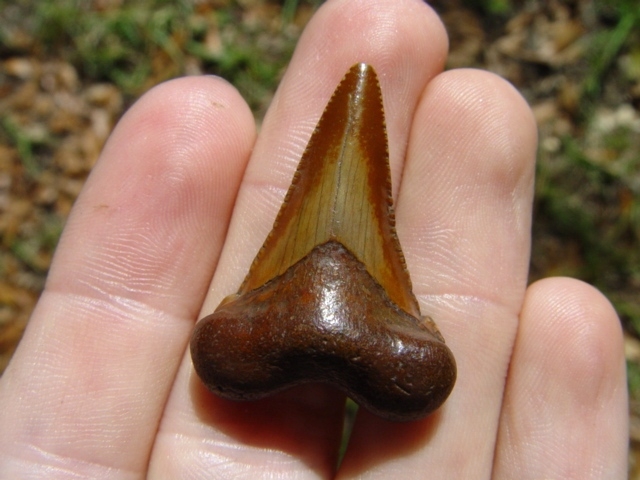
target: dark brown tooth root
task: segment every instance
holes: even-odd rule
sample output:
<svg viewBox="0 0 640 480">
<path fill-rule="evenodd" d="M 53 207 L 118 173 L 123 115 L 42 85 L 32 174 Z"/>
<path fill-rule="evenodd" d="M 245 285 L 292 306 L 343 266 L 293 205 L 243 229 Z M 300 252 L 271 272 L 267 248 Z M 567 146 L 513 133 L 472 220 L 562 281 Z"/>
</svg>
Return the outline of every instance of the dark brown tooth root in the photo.
<svg viewBox="0 0 640 480">
<path fill-rule="evenodd" d="M 430 318 L 421 318 L 394 225 L 386 134 L 381 92 L 374 69 L 366 64 L 353 65 L 335 91 L 310 140 L 272 230 L 253 263 L 237 295 L 221 305 L 196 325 L 191 341 L 191 354 L 196 372 L 208 388 L 222 397 L 241 400 L 257 399 L 301 383 L 322 382 L 335 385 L 367 409 L 389 420 L 418 420 L 439 407 L 449 395 L 456 380 L 456 365 L 453 356 Z"/>
</svg>

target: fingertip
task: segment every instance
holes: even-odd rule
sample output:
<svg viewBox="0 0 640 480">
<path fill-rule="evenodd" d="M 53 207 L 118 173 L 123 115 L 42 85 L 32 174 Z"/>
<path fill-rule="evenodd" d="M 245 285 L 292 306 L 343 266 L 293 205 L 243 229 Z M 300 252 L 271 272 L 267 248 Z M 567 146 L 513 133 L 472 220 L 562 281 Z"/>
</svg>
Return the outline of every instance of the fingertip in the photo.
<svg viewBox="0 0 640 480">
<path fill-rule="evenodd" d="M 421 259 L 414 264 L 429 266 L 426 270 L 411 272 L 416 290 L 432 294 L 441 292 L 483 296 L 499 303 L 507 302 L 515 313 L 520 307 L 526 285 L 531 236 L 531 216 L 537 143 L 537 128 L 528 104 L 512 85 L 495 74 L 473 69 L 458 69 L 441 73 L 429 82 L 424 91 L 415 115 L 409 141 L 407 160 L 397 204 L 398 232 L 408 247 L 406 252 L 411 269 L 411 257 Z M 434 268 L 446 275 L 433 275 Z M 412 244 L 420 247 L 411 251 Z"/>
<path fill-rule="evenodd" d="M 424 98 L 416 118 L 416 125 L 430 126 L 429 136 L 417 136 L 416 149 L 426 149 L 429 145 L 419 145 L 426 142 L 454 146 L 448 149 L 451 155 L 450 167 L 477 172 L 483 176 L 479 180 L 487 179 L 497 186 L 502 185 L 511 192 L 514 184 L 528 184 L 532 182 L 537 144 L 537 126 L 532 112 L 527 102 L 511 83 L 493 73 L 476 69 L 465 68 L 446 71 L 434 78 L 427 87 Z"/>
<path fill-rule="evenodd" d="M 529 287 L 525 298 L 504 397 L 494 470 L 497 477 L 520 478 L 525 475 L 547 478 L 622 478 L 626 469 L 628 442 L 628 413 L 623 340 L 620 323 L 612 305 L 597 289 L 583 282 L 568 278 L 549 278 L 535 283 Z"/>
<path fill-rule="evenodd" d="M 406 77 L 406 71 L 425 69 L 435 72 L 442 70 L 447 59 L 448 37 L 445 26 L 434 9 L 422 0 L 380 0 L 373 2 L 366 0 L 333 0 L 325 3 L 320 7 L 302 36 L 292 61 L 299 69 L 303 64 L 312 69 L 320 67 L 337 69 L 339 76 L 355 62 L 371 63 L 378 72 L 386 71 L 386 75 Z M 325 63 L 328 58 L 332 60 L 331 64 Z"/>
<path fill-rule="evenodd" d="M 146 151 L 149 147 L 164 148 L 169 155 L 164 155 L 174 162 L 198 148 L 204 158 L 213 148 L 218 149 L 222 146 L 234 149 L 247 148 L 247 143 L 252 143 L 255 137 L 255 125 L 251 111 L 239 92 L 228 81 L 216 76 L 194 76 L 174 79 L 155 86 L 145 93 L 126 113 L 116 127 L 101 157 L 105 163 L 113 161 L 124 150 L 141 149 Z"/>
<path fill-rule="evenodd" d="M 201 294 L 222 245 L 238 188 L 255 139 L 255 126 L 251 111 L 235 88 L 218 77 L 185 77 L 166 82 L 151 89 L 130 108 L 114 130 L 74 207 L 59 245 L 46 287 L 60 291 L 86 291 L 88 285 L 105 285 L 105 270 L 114 272 L 104 289 L 110 292 L 116 287 L 127 290 L 129 282 L 145 278 L 144 289 L 138 284 L 138 293 L 158 295 L 158 290 L 185 290 L 188 284 L 179 280 L 193 263 L 192 253 L 197 251 L 201 262 L 189 275 L 190 285 L 200 287 L 188 301 Z"/>
<path fill-rule="evenodd" d="M 417 100 L 428 81 L 443 70 L 447 58 L 448 38 L 444 25 L 432 8 L 422 0 L 333 0 L 324 3 L 315 14 L 302 35 L 286 72 L 265 118 L 262 131 L 270 140 L 267 148 L 274 148 L 275 141 L 280 144 L 277 148 L 287 162 L 258 174 L 270 182 L 279 182 L 283 176 L 290 180 L 291 171 L 299 159 L 322 111 L 335 87 L 348 69 L 356 63 L 363 62 L 371 65 L 377 72 L 383 94 L 386 126 L 388 134 L 392 178 L 398 178 L 405 152 L 407 135 Z M 264 144 L 258 141 L 257 150 Z"/>
<path fill-rule="evenodd" d="M 609 300 L 596 288 L 584 282 L 575 279 L 558 277 L 544 279 L 536 282 L 529 287 L 521 315 L 522 323 L 518 341 L 534 345 L 537 350 L 542 349 L 548 353 L 536 351 L 535 356 L 551 360 L 544 370 L 554 369 L 558 375 L 566 376 L 568 381 L 576 388 L 583 391 L 577 391 L 578 398 L 597 392 L 605 394 L 616 389 L 615 384 L 620 381 L 619 375 L 612 375 L 613 371 L 619 373 L 621 364 L 624 360 L 623 334 L 618 315 Z"/>
</svg>

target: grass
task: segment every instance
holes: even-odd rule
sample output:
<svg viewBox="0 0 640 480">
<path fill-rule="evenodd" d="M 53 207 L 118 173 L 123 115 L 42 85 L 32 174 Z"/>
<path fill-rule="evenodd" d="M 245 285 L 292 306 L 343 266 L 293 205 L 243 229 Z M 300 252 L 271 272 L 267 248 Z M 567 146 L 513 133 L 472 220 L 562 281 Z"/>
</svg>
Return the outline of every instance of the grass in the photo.
<svg viewBox="0 0 640 480">
<path fill-rule="evenodd" d="M 186 37 L 189 8 L 182 2 L 153 1 L 127 2 L 120 8 L 104 11 L 99 11 L 87 8 L 88 3 L 78 0 L 62 0 L 57 2 L 36 2 L 35 13 L 35 33 L 50 53 L 63 52 L 79 70 L 84 78 L 115 83 L 123 92 L 132 95 L 139 95 L 147 80 L 154 72 L 154 62 L 158 56 L 164 56 L 174 64 L 162 74 L 167 77 L 178 75 L 182 69 L 184 61 L 180 40 Z"/>
<path fill-rule="evenodd" d="M 637 240 L 637 232 L 633 227 L 633 220 L 630 216 L 631 210 L 622 211 L 618 198 L 619 192 L 625 189 L 625 184 L 605 169 L 599 168 L 577 148 L 573 139 L 567 138 L 562 166 L 553 171 L 542 163 L 538 169 L 537 198 L 538 214 L 545 215 L 555 234 L 567 239 L 574 239 L 580 245 L 584 260 L 579 269 L 572 275 L 585 280 L 603 289 L 628 282 L 639 266 L 636 257 L 630 249 Z M 598 205 L 614 205 L 610 209 Z"/>
<path fill-rule="evenodd" d="M 632 43 L 634 35 L 636 44 L 638 40 L 638 30 L 640 26 L 640 4 L 635 0 L 614 0 L 607 2 L 595 3 L 601 15 L 605 16 L 613 25 L 596 33 L 591 40 L 589 45 L 590 67 L 584 81 L 582 89 L 582 116 L 587 120 L 590 116 L 590 110 L 597 101 L 602 92 L 602 87 L 606 78 L 614 69 L 614 63 L 619 58 L 621 51 Z"/>
<path fill-rule="evenodd" d="M 4 116 L 0 121 L 0 140 L 10 145 L 14 145 L 17 151 L 25 171 L 30 177 L 34 178 L 38 176 L 42 170 L 41 166 L 37 162 L 34 155 L 34 142 L 25 131 L 8 116 Z"/>
<path fill-rule="evenodd" d="M 202 72 L 223 76 L 236 85 L 254 110 L 262 114 L 292 53 L 299 31 L 284 28 L 290 24 L 301 5 L 316 7 L 321 1 L 284 1 L 281 22 L 274 24 L 247 21 L 243 18 L 244 10 L 235 2 L 228 2 L 225 7 L 215 9 L 205 5 L 197 12 L 193 2 L 158 0 L 125 1 L 120 7 L 101 11 L 87 7 L 88 3 L 80 0 L 60 0 L 56 2 L 35 2 L 31 0 L 20 0 L 19 4 L 26 10 L 31 3 L 34 10 L 33 34 L 50 55 L 64 55 L 76 67 L 85 80 L 112 82 L 132 101 L 150 87 L 164 80 L 185 74 L 195 61 Z M 207 44 L 211 40 L 221 43 L 217 48 Z"/>
<path fill-rule="evenodd" d="M 556 273 L 567 274 L 584 280 L 598 287 L 612 300 L 626 327 L 636 336 L 640 336 L 640 304 L 635 296 L 640 283 L 640 215 L 640 142 L 637 126 L 626 124 L 621 120 L 606 128 L 601 125 L 603 118 L 624 118 L 623 103 L 631 100 L 623 95 L 640 79 L 621 73 L 620 59 L 624 54 L 631 62 L 639 39 L 640 15 L 640 4 L 633 0 L 619 0 L 610 2 L 593 2 L 598 14 L 602 16 L 604 27 L 588 35 L 585 76 L 580 89 L 579 109 L 575 116 L 574 135 L 565 135 L 561 140 L 559 150 L 549 153 L 541 150 L 537 170 L 536 199 L 537 227 L 544 229 L 544 234 L 554 236 L 566 245 L 575 245 L 578 261 L 560 261 L 555 270 L 536 273 L 544 275 Z M 534 262 L 546 254 L 534 246 Z M 621 97 L 614 98 L 612 92 L 624 92 Z"/>
<path fill-rule="evenodd" d="M 580 262 L 562 264 L 567 268 L 558 272 L 540 272 L 544 274 L 557 273 L 580 278 L 600 288 L 613 302 L 626 325 L 636 336 L 640 335 L 640 308 L 634 292 L 640 283 L 640 252 L 637 247 L 640 243 L 640 174 L 640 146 L 633 132 L 626 130 L 602 139 L 602 148 L 611 151 L 612 159 L 608 161 L 595 158 L 586 151 L 577 139 L 570 137 L 563 138 L 561 150 L 551 158 L 543 158 L 538 164 L 536 191 L 537 220 L 547 235 L 554 235 L 566 244 L 575 243 L 579 251 Z M 538 257 L 544 253 L 537 252 Z"/>
</svg>

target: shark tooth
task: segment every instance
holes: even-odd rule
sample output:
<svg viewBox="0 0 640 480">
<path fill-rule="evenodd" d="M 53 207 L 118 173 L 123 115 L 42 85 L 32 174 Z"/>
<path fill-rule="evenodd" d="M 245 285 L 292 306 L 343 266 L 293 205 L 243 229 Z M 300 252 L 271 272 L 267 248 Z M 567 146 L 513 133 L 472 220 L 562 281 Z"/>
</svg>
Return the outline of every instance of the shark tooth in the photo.
<svg viewBox="0 0 640 480">
<path fill-rule="evenodd" d="M 418 420 L 437 409 L 448 397 L 456 380 L 456 361 L 430 317 L 421 317 L 395 227 L 382 95 L 374 68 L 362 63 L 353 66 L 338 85 L 307 146 L 276 220 L 238 292 L 225 299 L 215 311 L 196 324 L 190 346 L 194 369 L 208 389 L 222 397 L 237 400 L 257 399 L 303 383 L 320 382 L 334 385 L 371 412 L 394 421 Z"/>
</svg>

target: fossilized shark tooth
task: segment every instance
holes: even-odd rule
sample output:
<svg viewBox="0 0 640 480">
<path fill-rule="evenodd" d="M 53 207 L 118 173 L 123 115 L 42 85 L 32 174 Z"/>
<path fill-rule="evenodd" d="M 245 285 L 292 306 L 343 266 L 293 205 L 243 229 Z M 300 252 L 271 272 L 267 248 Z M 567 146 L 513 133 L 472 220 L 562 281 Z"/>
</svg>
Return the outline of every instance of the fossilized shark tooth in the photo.
<svg viewBox="0 0 640 480">
<path fill-rule="evenodd" d="M 381 91 L 373 67 L 359 63 L 350 69 L 332 96 L 308 144 L 272 230 L 265 241 L 237 294 L 227 297 L 214 312 L 197 323 L 191 341 L 191 354 L 196 372 L 209 389 L 222 397 L 239 400 L 257 399 L 301 383 L 322 382 L 336 386 L 368 410 L 390 420 L 416 420 L 428 414 L 445 402 L 457 378 L 454 358 L 430 317 L 422 317 L 395 230 L 387 142 Z"/>
</svg>

